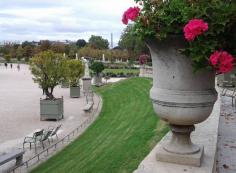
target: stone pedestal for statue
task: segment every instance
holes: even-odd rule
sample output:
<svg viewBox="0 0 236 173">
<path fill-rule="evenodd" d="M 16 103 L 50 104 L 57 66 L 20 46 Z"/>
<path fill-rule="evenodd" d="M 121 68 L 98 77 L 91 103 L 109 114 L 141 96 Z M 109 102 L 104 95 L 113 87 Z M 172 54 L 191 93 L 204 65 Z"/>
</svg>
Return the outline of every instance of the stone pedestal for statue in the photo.
<svg viewBox="0 0 236 173">
<path fill-rule="evenodd" d="M 83 78 L 82 79 L 83 92 L 87 92 L 91 90 L 91 82 L 92 78 L 90 76 L 89 72 L 88 61 L 84 58 L 82 56 L 83 63 L 84 61 L 85 69 L 85 73 Z"/>
<path fill-rule="evenodd" d="M 87 92 L 91 90 L 91 82 L 92 78 L 90 77 L 83 77 L 82 80 L 83 92 Z"/>
</svg>

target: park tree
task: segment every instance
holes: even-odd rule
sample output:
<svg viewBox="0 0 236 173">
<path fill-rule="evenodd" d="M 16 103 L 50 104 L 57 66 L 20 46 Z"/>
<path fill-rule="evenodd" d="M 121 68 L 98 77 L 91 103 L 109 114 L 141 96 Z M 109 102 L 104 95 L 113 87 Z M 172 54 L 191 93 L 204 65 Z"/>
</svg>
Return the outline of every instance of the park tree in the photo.
<svg viewBox="0 0 236 173">
<path fill-rule="evenodd" d="M 77 51 L 78 51 L 76 44 L 70 44 L 69 49 L 68 57 L 71 59 L 75 59 Z"/>
<path fill-rule="evenodd" d="M 53 94 L 54 88 L 63 81 L 65 80 L 66 74 L 66 61 L 62 54 L 58 54 L 53 52 L 54 51 L 48 50 L 50 51 L 43 51 L 36 55 L 31 59 L 30 66 L 31 71 L 34 76 L 33 81 L 34 79 L 34 82 L 38 83 L 41 88 L 42 88 L 46 95 L 47 99 L 53 100 L 55 98 Z"/>
<path fill-rule="evenodd" d="M 79 80 L 82 76 L 84 72 L 84 68 L 83 63 L 79 60 L 71 59 L 73 60 L 67 60 L 67 71 L 66 73 L 67 79 L 72 87 L 77 87 L 79 84 Z"/>
<path fill-rule="evenodd" d="M 51 50 L 55 52 L 56 53 L 64 53 L 65 51 L 65 44 L 64 43 L 56 42 L 51 45 Z"/>
<path fill-rule="evenodd" d="M 10 62 L 11 60 L 11 55 L 10 54 L 6 54 L 5 53 L 4 58 L 6 62 Z"/>
<path fill-rule="evenodd" d="M 40 44 L 40 47 L 41 51 L 46 51 L 50 49 L 51 48 L 51 44 L 49 40 L 41 40 L 39 44 Z"/>
<path fill-rule="evenodd" d="M 90 67 L 90 69 L 94 72 L 96 76 L 100 76 L 99 75 L 105 68 L 104 64 L 101 62 L 93 62 Z"/>
<path fill-rule="evenodd" d="M 144 42 L 144 41 L 140 40 L 142 39 L 136 36 L 135 35 L 133 28 L 133 25 L 128 25 L 124 30 L 121 36 L 118 44 L 120 48 L 124 49 L 122 50 L 127 50 L 131 59 L 135 57 L 139 57 L 139 55 L 145 53 L 147 54 L 149 52 L 147 47 Z"/>
<path fill-rule="evenodd" d="M 76 43 L 76 45 L 78 48 L 82 48 L 86 46 L 87 42 L 83 39 L 78 39 Z"/>
<path fill-rule="evenodd" d="M 26 45 L 23 49 L 23 54 L 25 58 L 25 61 L 27 61 L 32 57 L 34 52 L 32 51 L 34 51 L 32 46 L 27 45 L 27 47 Z"/>
<path fill-rule="evenodd" d="M 98 36 L 92 35 L 89 40 L 88 42 L 91 47 L 97 49 L 108 49 L 109 47 L 109 43 L 107 39 L 104 39 L 100 36 Z"/>
<path fill-rule="evenodd" d="M 9 54 L 12 47 L 11 43 L 6 43 L 2 46 L 1 51 L 1 52 L 4 56 L 5 55 Z"/>
<path fill-rule="evenodd" d="M 16 58 L 16 50 L 14 46 L 13 45 L 10 49 L 9 56 L 10 54 L 11 59 Z"/>
<path fill-rule="evenodd" d="M 33 43 L 28 41 L 26 41 L 22 42 L 22 46 L 21 44 L 22 48 L 23 48 L 27 46 L 29 46 L 34 47 Z"/>
<path fill-rule="evenodd" d="M 16 50 L 16 57 L 19 62 L 23 57 L 24 53 L 24 48 L 23 50 L 22 46 L 19 46 Z"/>
</svg>

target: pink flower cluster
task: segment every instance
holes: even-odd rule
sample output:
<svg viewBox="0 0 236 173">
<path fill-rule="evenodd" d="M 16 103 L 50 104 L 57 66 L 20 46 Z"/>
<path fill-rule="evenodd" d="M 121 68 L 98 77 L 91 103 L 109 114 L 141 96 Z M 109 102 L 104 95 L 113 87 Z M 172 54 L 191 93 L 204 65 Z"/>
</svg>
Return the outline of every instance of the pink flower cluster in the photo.
<svg viewBox="0 0 236 173">
<path fill-rule="evenodd" d="M 225 51 L 215 51 L 210 57 L 210 61 L 212 65 L 216 70 L 219 73 L 225 73 L 230 72 L 233 68 L 234 57 L 232 55 Z"/>
<path fill-rule="evenodd" d="M 129 9 L 125 11 L 122 18 L 122 22 L 127 25 L 128 24 L 128 20 L 135 21 L 137 17 L 138 17 L 140 12 L 140 8 L 138 7 L 130 7 Z"/>
<path fill-rule="evenodd" d="M 186 24 L 184 28 L 184 32 L 185 38 L 189 41 L 193 41 L 195 38 L 196 37 L 202 34 L 208 30 L 208 23 L 205 22 L 201 19 L 193 19 L 189 21 L 187 25 Z"/>
<path fill-rule="evenodd" d="M 147 63 L 148 59 L 150 59 L 150 56 L 146 54 L 142 54 L 141 56 L 140 54 L 139 61 L 140 65 L 143 65 Z"/>
</svg>

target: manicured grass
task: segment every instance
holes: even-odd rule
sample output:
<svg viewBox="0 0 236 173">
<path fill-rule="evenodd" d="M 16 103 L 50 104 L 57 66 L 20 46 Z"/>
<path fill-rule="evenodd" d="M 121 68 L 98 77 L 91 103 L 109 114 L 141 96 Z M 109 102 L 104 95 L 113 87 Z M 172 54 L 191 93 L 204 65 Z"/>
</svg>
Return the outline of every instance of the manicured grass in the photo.
<svg viewBox="0 0 236 173">
<path fill-rule="evenodd" d="M 168 130 L 167 126 L 163 122 L 158 119 L 153 110 L 151 102 L 149 98 L 149 92 L 152 82 L 150 79 L 140 78 L 132 78 L 123 81 L 96 89 L 96 92 L 102 96 L 103 100 L 103 107 L 100 115 L 93 125 L 91 125 L 83 135 L 72 143 L 62 151 L 32 171 L 34 173 L 132 173 L 137 168 L 139 164 L 154 146 L 163 136 Z"/>
<path fill-rule="evenodd" d="M 125 74 L 130 73 L 139 74 L 139 69 L 106 69 L 102 72 L 105 73 L 111 73 L 118 74 L 122 73 Z"/>
</svg>

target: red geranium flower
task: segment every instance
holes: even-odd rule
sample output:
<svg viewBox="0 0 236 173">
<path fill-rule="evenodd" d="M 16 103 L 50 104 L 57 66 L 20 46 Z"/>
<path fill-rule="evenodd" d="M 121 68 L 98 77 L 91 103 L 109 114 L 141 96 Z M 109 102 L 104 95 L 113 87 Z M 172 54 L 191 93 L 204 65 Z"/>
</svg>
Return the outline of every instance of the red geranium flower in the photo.
<svg viewBox="0 0 236 173">
<path fill-rule="evenodd" d="M 208 23 L 205 22 L 201 19 L 193 19 L 189 21 L 187 25 L 185 25 L 184 30 L 185 38 L 189 41 L 193 41 L 195 38 L 196 37 L 202 34 L 208 30 Z"/>
<path fill-rule="evenodd" d="M 127 25 L 128 24 L 128 20 L 135 21 L 137 17 L 138 17 L 140 12 L 140 8 L 138 7 L 130 7 L 129 9 L 125 11 L 122 18 L 122 22 Z"/>
<path fill-rule="evenodd" d="M 234 57 L 232 55 L 225 51 L 215 51 L 210 57 L 210 61 L 212 66 L 215 68 L 218 73 L 225 73 L 230 72 L 233 68 Z"/>
</svg>

